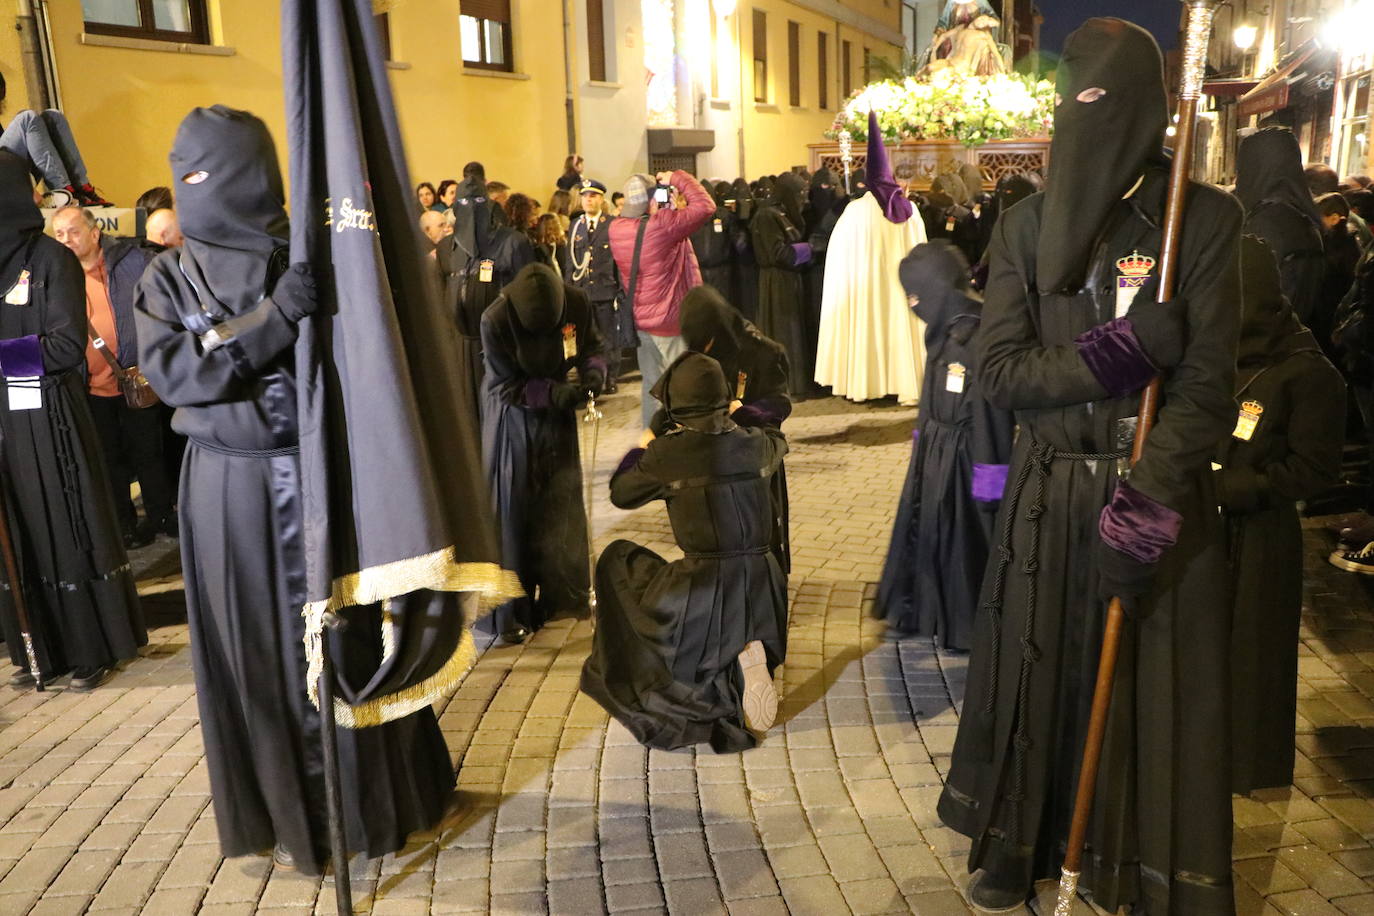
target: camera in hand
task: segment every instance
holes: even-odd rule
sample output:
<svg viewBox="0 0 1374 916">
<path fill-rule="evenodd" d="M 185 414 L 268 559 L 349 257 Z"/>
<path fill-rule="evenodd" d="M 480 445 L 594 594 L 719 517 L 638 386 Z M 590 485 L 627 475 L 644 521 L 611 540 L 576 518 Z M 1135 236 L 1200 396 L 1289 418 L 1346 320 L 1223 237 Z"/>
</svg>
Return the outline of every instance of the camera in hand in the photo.
<svg viewBox="0 0 1374 916">
<path fill-rule="evenodd" d="M 671 200 L 671 187 L 666 185 L 659 185 L 655 187 L 654 198 L 657 203 L 661 205 L 667 205 Z"/>
</svg>

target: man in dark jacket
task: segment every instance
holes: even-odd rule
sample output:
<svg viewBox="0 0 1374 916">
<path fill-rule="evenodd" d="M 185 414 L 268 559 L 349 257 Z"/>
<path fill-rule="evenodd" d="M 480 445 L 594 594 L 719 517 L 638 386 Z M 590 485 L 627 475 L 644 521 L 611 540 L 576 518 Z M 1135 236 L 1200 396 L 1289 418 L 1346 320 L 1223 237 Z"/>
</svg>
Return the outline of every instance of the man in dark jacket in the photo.
<svg viewBox="0 0 1374 916">
<path fill-rule="evenodd" d="M 616 394 L 622 347 L 635 346 L 632 318 L 627 310 L 622 314 L 620 300 L 621 286 L 615 262 L 611 252 L 609 231 L 612 219 L 604 210 L 605 186 L 601 181 L 582 179 L 579 188 L 582 210 L 572 222 L 568 235 L 568 251 L 571 264 L 570 285 L 586 293 L 592 305 L 600 331 L 606 343 L 607 376 L 604 394 Z"/>
<path fill-rule="evenodd" d="M 159 531 L 177 536 L 173 491 L 163 454 L 162 412 L 155 409 L 134 409 L 127 404 L 119 386 L 117 366 L 127 369 L 138 365 L 138 350 L 133 303 L 135 287 L 155 253 L 133 240 L 104 236 L 89 210 L 71 205 L 58 211 L 53 218 L 54 236 L 78 257 L 84 270 L 88 342 L 86 360 L 88 402 L 101 440 L 114 491 L 114 499 L 127 548 L 150 543 Z M 146 517 L 139 523 L 129 490 L 130 478 L 139 480 Z"/>
</svg>

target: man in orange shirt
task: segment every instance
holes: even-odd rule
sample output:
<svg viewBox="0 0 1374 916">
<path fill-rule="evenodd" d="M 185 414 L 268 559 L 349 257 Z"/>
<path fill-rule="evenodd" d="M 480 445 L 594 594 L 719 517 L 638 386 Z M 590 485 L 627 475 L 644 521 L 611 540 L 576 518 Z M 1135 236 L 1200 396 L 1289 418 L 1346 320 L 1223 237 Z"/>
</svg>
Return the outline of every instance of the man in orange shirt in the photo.
<svg viewBox="0 0 1374 916">
<path fill-rule="evenodd" d="M 135 409 L 128 406 L 120 390 L 114 368 L 93 342 L 101 339 L 110 354 L 125 368 L 136 365 L 138 352 L 133 312 L 134 288 L 153 254 L 133 240 L 104 237 L 90 211 L 75 206 L 60 209 L 53 217 L 53 235 L 79 258 L 85 275 L 86 312 L 89 325 L 87 354 L 88 402 L 102 442 L 126 547 L 139 547 L 151 542 L 159 531 L 177 536 L 172 487 L 162 457 L 162 427 L 158 409 Z M 139 523 L 128 487 L 130 479 L 139 480 L 146 517 Z"/>
</svg>

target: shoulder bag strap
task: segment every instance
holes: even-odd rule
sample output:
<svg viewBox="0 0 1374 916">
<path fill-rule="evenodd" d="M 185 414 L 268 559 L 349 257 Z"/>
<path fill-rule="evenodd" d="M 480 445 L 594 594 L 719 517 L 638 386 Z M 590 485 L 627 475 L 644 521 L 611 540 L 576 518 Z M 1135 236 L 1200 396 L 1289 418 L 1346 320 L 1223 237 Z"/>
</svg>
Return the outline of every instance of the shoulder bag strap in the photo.
<svg viewBox="0 0 1374 916">
<path fill-rule="evenodd" d="M 642 247 L 648 222 L 648 216 L 640 218 L 632 261 L 628 292 L 631 307 L 633 307 L 637 289 L 637 284 L 639 277 L 639 269 Z"/>
<path fill-rule="evenodd" d="M 111 352 L 107 344 L 88 320 L 88 337 L 92 344 L 107 362 L 117 377 L 121 377 L 126 373 L 125 369 Z"/>
</svg>

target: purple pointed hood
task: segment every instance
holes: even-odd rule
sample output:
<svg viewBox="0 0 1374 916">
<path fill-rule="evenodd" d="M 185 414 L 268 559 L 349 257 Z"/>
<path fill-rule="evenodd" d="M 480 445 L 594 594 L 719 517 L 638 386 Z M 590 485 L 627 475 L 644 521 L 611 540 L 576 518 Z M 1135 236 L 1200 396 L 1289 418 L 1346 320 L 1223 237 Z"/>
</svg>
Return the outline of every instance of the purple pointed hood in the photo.
<svg viewBox="0 0 1374 916">
<path fill-rule="evenodd" d="M 894 178 L 875 112 L 870 110 L 869 114 L 867 158 L 865 165 L 869 188 L 882 208 L 887 219 L 896 224 L 905 223 L 913 215 L 914 207 Z"/>
</svg>

